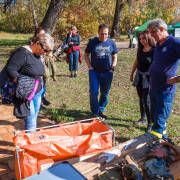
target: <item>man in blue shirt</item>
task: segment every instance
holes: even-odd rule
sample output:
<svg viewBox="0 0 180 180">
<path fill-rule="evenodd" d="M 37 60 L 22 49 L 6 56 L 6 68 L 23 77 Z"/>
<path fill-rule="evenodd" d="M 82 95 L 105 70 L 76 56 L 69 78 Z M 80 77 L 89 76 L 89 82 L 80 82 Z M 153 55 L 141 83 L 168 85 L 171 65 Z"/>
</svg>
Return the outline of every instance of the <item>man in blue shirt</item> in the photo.
<svg viewBox="0 0 180 180">
<path fill-rule="evenodd" d="M 154 54 L 154 58 L 151 66 L 149 70 L 150 78 L 150 86 L 151 108 L 151 114 L 152 122 L 154 123 L 152 129 L 151 133 L 161 138 L 167 138 L 166 131 L 166 120 L 170 115 L 173 100 L 177 86 L 177 78 L 179 82 L 177 75 L 178 67 L 180 55 L 180 40 L 168 34 L 167 29 L 167 25 L 162 19 L 158 18 L 152 21 L 148 24 L 148 28 L 151 35 L 157 42 L 156 48 Z"/>
<path fill-rule="evenodd" d="M 99 36 L 89 41 L 85 50 L 84 57 L 85 60 L 89 70 L 89 75 L 90 97 L 90 103 L 91 109 L 93 116 L 100 116 L 104 118 L 106 118 L 107 117 L 105 113 L 105 108 L 108 102 L 108 94 L 111 84 L 113 77 L 113 72 L 114 72 L 117 61 L 117 53 L 118 53 L 116 45 L 114 41 L 108 38 L 108 33 L 109 29 L 107 24 L 100 24 L 98 32 Z M 98 102 L 99 86 L 100 88 L 100 93 L 101 93 L 99 101 Z M 91 52 L 91 60 L 90 62 L 89 56 Z M 112 61 L 111 59 L 112 56 Z"/>
<path fill-rule="evenodd" d="M 128 38 L 130 38 L 131 32 L 131 28 L 129 28 L 128 31 Z"/>
</svg>

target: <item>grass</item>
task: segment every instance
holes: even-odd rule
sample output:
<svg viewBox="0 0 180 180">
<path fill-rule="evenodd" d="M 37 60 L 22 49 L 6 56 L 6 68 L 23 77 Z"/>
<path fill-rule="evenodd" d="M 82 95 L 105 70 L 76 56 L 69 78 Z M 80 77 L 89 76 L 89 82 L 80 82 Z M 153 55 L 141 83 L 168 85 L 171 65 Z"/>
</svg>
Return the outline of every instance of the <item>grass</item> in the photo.
<svg viewBox="0 0 180 180">
<path fill-rule="evenodd" d="M 119 49 L 118 60 L 111 88 L 109 94 L 109 102 L 106 108 L 106 114 L 108 115 L 107 122 L 110 125 L 115 129 L 116 133 L 116 141 L 123 142 L 136 137 L 145 133 L 146 129 L 146 126 L 136 126 L 132 124 L 140 118 L 139 105 L 138 97 L 135 88 L 130 84 L 133 84 L 129 81 L 129 77 L 131 70 L 137 51 L 136 49 Z M 47 90 L 46 96 L 47 100 L 51 102 L 51 105 L 45 110 L 41 112 L 45 117 L 55 119 L 59 122 L 78 120 L 89 118 L 91 115 L 89 101 L 89 90 L 88 73 L 88 69 L 84 61 L 79 65 L 78 78 L 75 79 L 69 78 L 68 66 L 64 60 L 60 61 L 56 61 L 56 65 L 58 70 L 57 75 L 57 81 L 50 80 Z M 170 117 L 167 121 L 167 134 L 176 144 L 180 146 L 180 89 L 179 91 L 180 86 L 178 83 L 178 88 L 174 100 L 172 110 Z M 3 58 L 0 55 L 0 62 L 7 60 L 9 49 L 11 52 L 15 45 L 20 46 L 27 41 L 28 36 L 24 35 L 16 37 L 14 35 L 12 39 L 3 37 L 3 46 L 0 45 L 0 52 L 7 54 Z M 82 53 L 85 47 L 81 47 Z M 1 69 L 4 63 L 0 63 Z M 1 38 L 1 32 L 0 35 Z"/>
<path fill-rule="evenodd" d="M 128 36 L 129 35 L 120 35 L 121 38 L 125 39 L 129 39 Z M 130 38 L 134 37 L 132 36 L 134 35 L 130 35 Z"/>
<path fill-rule="evenodd" d="M 9 57 L 9 56 L 14 50 L 23 45 L 28 44 L 28 38 L 32 37 L 34 35 L 30 34 L 26 34 L 12 33 L 8 33 L 1 31 L 0 32 L 0 65 L 4 65 Z"/>
</svg>

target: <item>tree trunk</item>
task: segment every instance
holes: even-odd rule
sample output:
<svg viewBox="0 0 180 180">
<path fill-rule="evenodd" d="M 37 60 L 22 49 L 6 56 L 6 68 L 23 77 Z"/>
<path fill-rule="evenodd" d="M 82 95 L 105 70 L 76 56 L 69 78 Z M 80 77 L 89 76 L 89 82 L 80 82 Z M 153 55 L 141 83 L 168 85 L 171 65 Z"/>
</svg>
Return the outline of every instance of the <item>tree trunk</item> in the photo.
<svg viewBox="0 0 180 180">
<path fill-rule="evenodd" d="M 45 31 L 45 32 L 50 34 L 51 35 L 53 33 L 56 26 L 58 22 L 60 16 L 64 8 L 65 4 L 67 0 L 51 0 L 51 2 L 47 12 L 41 24 L 41 26 Z"/>
<path fill-rule="evenodd" d="M 37 29 L 38 26 L 36 14 L 34 7 L 34 5 L 33 0 L 28 0 L 30 1 L 30 5 L 32 10 L 32 13 L 34 21 L 35 26 Z"/>
<path fill-rule="evenodd" d="M 116 7 L 115 11 L 113 24 L 111 32 L 111 37 L 120 37 L 120 31 L 119 31 L 121 16 L 122 10 L 124 6 L 127 1 L 120 0 L 116 0 Z"/>
</svg>

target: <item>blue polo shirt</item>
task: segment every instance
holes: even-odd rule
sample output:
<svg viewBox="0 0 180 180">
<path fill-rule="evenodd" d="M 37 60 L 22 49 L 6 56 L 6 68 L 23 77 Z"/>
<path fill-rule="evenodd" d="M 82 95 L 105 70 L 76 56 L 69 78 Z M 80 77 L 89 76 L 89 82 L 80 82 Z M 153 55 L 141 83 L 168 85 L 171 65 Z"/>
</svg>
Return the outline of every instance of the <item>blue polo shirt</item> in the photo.
<svg viewBox="0 0 180 180">
<path fill-rule="evenodd" d="M 95 38 L 89 41 L 85 50 L 85 52 L 89 54 L 91 53 L 91 65 L 95 70 L 95 71 L 99 73 L 103 73 L 109 71 L 111 67 L 111 56 L 112 54 L 116 54 L 118 53 L 116 45 L 114 41 L 108 38 L 107 40 L 103 42 L 99 41 L 98 37 Z"/>
<path fill-rule="evenodd" d="M 165 42 L 163 44 L 159 45 L 158 41 L 156 47 L 154 54 L 154 58 L 149 70 L 150 78 L 150 82 L 151 90 L 157 92 L 175 93 L 177 86 L 177 84 L 171 85 L 169 85 L 166 83 L 168 79 L 172 77 L 177 75 L 178 69 L 179 60 L 180 56 L 180 40 L 176 38 L 171 35 L 169 35 Z"/>
</svg>

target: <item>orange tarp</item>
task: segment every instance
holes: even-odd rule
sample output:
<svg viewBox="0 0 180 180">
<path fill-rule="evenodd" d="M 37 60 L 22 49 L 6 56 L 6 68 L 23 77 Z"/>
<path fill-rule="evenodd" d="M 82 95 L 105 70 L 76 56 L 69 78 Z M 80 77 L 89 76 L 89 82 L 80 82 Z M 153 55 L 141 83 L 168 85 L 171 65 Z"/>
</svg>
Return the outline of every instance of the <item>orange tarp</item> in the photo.
<svg viewBox="0 0 180 180">
<path fill-rule="evenodd" d="M 42 128 L 40 131 L 28 133 L 22 132 L 14 137 L 14 144 L 23 150 L 19 152 L 20 160 L 20 165 L 22 178 L 25 178 L 38 172 L 38 164 L 43 161 L 47 163 L 46 159 L 50 159 L 50 163 L 53 162 L 69 159 L 84 155 L 95 153 L 112 147 L 112 134 L 111 132 L 101 135 L 100 133 L 109 131 L 109 129 L 103 122 L 93 119 L 93 121 L 89 123 L 80 123 L 80 121 L 76 124 L 68 125 L 64 126 L 60 125 L 59 127 L 43 130 Z M 16 161 L 16 173 L 17 179 L 19 179 L 19 175 L 17 160 Z"/>
</svg>

